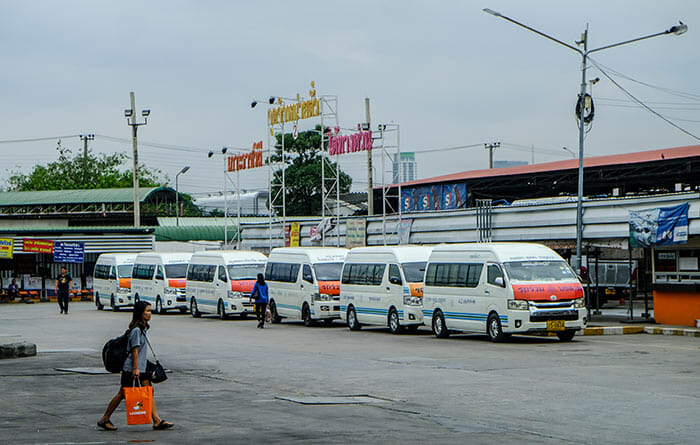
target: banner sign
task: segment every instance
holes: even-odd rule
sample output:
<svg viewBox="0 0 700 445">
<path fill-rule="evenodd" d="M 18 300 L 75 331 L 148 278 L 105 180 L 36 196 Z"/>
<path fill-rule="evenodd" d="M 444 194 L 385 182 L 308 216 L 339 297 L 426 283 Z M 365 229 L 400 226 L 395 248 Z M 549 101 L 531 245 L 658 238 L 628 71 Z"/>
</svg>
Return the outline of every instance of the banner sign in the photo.
<svg viewBox="0 0 700 445">
<path fill-rule="evenodd" d="M 84 242 L 72 242 L 56 241 L 54 244 L 54 262 L 71 263 L 84 263 Z"/>
<path fill-rule="evenodd" d="M 297 102 L 270 109 L 268 111 L 268 122 L 270 126 L 287 122 L 297 121 L 301 119 L 306 119 L 320 115 L 320 102 L 316 95 L 315 84 L 312 80 L 309 93 L 310 99 L 304 101 L 300 101 L 300 95 L 297 93 Z M 281 97 L 278 101 L 281 105 Z"/>
<path fill-rule="evenodd" d="M 227 160 L 228 162 L 228 171 L 230 172 L 252 168 L 261 167 L 263 166 L 262 140 L 261 142 L 253 143 L 253 152 L 237 155 L 229 156 Z"/>
<path fill-rule="evenodd" d="M 50 240 L 26 239 L 26 237 L 23 241 L 23 251 L 30 253 L 52 253 L 54 248 L 54 241 Z"/>
<path fill-rule="evenodd" d="M 677 206 L 642 210 L 629 212 L 630 244 L 631 247 L 650 247 L 654 245 L 668 245 L 673 244 L 686 243 L 688 239 L 688 214 L 689 204 L 685 203 Z"/>
<path fill-rule="evenodd" d="M 290 234 L 290 242 L 289 246 L 292 247 L 299 247 L 300 245 L 300 223 L 298 222 L 293 222 L 291 223 Z"/>
<path fill-rule="evenodd" d="M 346 222 L 346 247 L 349 248 L 358 247 L 362 247 L 366 245 L 366 221 L 363 217 L 362 219 L 348 219 Z"/>
<path fill-rule="evenodd" d="M 10 238 L 11 239 L 0 239 L 0 259 L 13 259 L 13 248 L 14 240 Z"/>
<path fill-rule="evenodd" d="M 329 155 L 337 155 L 362 151 L 367 151 L 372 150 L 372 133 L 370 129 L 369 131 L 363 131 L 350 135 L 330 135 L 328 144 L 329 150 Z"/>
<path fill-rule="evenodd" d="M 467 198 L 466 184 L 462 183 L 441 185 L 441 184 L 429 186 L 403 187 L 401 193 L 401 200 L 402 212 L 409 212 L 458 209 L 466 207 L 466 196 Z"/>
</svg>

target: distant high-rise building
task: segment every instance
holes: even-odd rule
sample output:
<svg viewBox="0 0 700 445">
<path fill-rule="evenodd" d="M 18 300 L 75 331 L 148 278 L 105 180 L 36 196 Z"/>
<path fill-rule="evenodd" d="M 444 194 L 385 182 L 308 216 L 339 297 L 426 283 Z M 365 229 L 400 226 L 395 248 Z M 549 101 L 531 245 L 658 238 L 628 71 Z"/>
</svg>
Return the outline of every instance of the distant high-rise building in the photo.
<svg viewBox="0 0 700 445">
<path fill-rule="evenodd" d="M 528 161 L 521 161 L 496 160 L 494 163 L 493 167 L 496 168 L 512 167 L 519 166 L 528 165 Z"/>
<path fill-rule="evenodd" d="M 402 152 L 400 155 L 400 164 L 397 160 L 397 154 L 393 155 L 393 182 L 395 184 L 399 182 L 406 182 L 415 180 L 417 177 L 417 163 L 415 160 L 415 152 Z M 399 180 L 399 169 L 400 167 L 401 176 Z"/>
</svg>

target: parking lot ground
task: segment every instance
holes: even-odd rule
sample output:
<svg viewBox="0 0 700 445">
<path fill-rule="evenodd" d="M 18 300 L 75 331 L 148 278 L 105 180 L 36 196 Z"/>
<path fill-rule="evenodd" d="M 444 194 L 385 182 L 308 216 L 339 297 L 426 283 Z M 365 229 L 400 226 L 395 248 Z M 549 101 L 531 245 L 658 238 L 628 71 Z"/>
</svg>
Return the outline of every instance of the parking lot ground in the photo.
<svg viewBox="0 0 700 445">
<path fill-rule="evenodd" d="M 339 322 L 330 327 L 305 328 L 301 323 L 285 322 L 256 330 L 254 320 L 201 318 L 173 314 L 154 316 L 149 336 L 161 360 L 171 371 L 169 380 L 155 387 L 156 401 L 163 417 L 177 425 L 172 431 L 154 431 L 148 426 L 126 426 L 123 404 L 113 417 L 119 432 L 100 431 L 95 425 L 118 386 L 118 375 L 63 372 L 55 369 L 87 368 L 100 370 L 100 350 L 107 339 L 123 332 L 131 316 L 129 312 L 96 311 L 90 303 L 74 303 L 70 315 L 60 315 L 54 305 L 7 305 L 0 308 L 0 339 L 16 338 L 37 344 L 38 356 L 0 361 L 0 437 L 4 443 L 120 443 L 143 440 L 164 443 L 264 443 L 392 443 L 427 440 L 442 443 L 694 443 L 700 433 L 700 396 L 697 391 L 700 371 L 700 343 L 696 338 L 655 335 L 578 336 L 568 344 L 552 338 L 519 336 L 504 344 L 493 344 L 483 335 L 456 335 L 442 341 L 423 328 L 415 334 L 391 335 L 387 329 L 374 328 L 351 332 Z"/>
</svg>

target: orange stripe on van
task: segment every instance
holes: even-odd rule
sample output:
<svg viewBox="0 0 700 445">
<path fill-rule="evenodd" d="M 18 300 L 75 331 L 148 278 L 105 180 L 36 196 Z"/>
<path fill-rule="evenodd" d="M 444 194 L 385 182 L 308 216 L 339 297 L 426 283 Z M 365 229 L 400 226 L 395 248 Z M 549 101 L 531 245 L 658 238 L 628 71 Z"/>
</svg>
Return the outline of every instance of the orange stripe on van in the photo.
<svg viewBox="0 0 700 445">
<path fill-rule="evenodd" d="M 256 280 L 235 280 L 237 281 L 231 280 L 231 287 L 232 291 L 239 292 L 250 293 L 255 285 Z"/>
<path fill-rule="evenodd" d="M 552 301 L 569 300 L 584 297 L 583 289 L 580 283 L 576 282 L 570 283 L 544 284 L 516 285 L 512 285 L 515 299 L 527 300 L 536 301 L 534 300 Z"/>
<path fill-rule="evenodd" d="M 168 285 L 169 287 L 180 288 L 185 288 L 186 286 L 186 280 L 184 279 L 169 279 L 168 281 Z"/>
<path fill-rule="evenodd" d="M 418 297 L 423 297 L 423 283 L 409 283 L 410 293 L 411 296 Z"/>
<path fill-rule="evenodd" d="M 119 287 L 126 288 L 131 288 L 131 278 L 119 278 Z"/>
<path fill-rule="evenodd" d="M 340 295 L 340 281 L 319 281 L 318 283 L 319 289 L 319 293 L 333 295 Z"/>
</svg>

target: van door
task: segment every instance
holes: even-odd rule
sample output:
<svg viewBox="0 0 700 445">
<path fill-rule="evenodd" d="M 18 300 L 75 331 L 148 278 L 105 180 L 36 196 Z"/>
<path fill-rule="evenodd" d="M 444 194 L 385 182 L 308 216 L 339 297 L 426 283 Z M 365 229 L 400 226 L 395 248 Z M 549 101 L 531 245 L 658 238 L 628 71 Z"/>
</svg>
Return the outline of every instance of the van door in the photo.
<svg viewBox="0 0 700 445">
<path fill-rule="evenodd" d="M 299 307 L 302 308 L 305 301 L 308 303 L 311 315 L 313 318 L 315 314 L 314 299 L 315 290 L 313 273 L 310 264 L 303 264 L 302 271 L 302 278 L 299 284 L 299 292 L 301 297 L 299 303 Z"/>
<path fill-rule="evenodd" d="M 507 309 L 507 302 L 508 292 L 506 287 L 505 278 L 501 266 L 495 263 L 486 263 L 486 281 L 483 292 L 486 297 L 485 306 L 485 312 L 487 316 L 491 310 L 495 310 L 500 316 L 502 328 L 505 329 L 509 328 Z M 485 331 L 486 326 L 482 327 Z"/>
<path fill-rule="evenodd" d="M 225 266 L 219 265 L 218 268 L 216 281 L 215 298 L 217 302 L 217 306 L 219 300 L 225 301 L 228 296 L 228 292 L 229 288 L 226 270 Z M 224 310 L 226 309 L 226 305 L 224 305 Z"/>
<path fill-rule="evenodd" d="M 157 265 L 155 277 L 152 283 L 151 295 L 154 300 L 154 303 L 157 296 L 161 296 L 161 305 L 164 298 L 164 287 L 165 281 L 164 270 L 161 265 Z"/>
<path fill-rule="evenodd" d="M 393 306 L 396 308 L 400 320 L 403 320 L 404 312 L 403 300 L 404 294 L 404 287 L 400 269 L 398 264 L 389 264 L 388 278 L 385 286 L 386 294 L 384 298 L 384 309 L 388 317 L 389 307 Z"/>
</svg>

